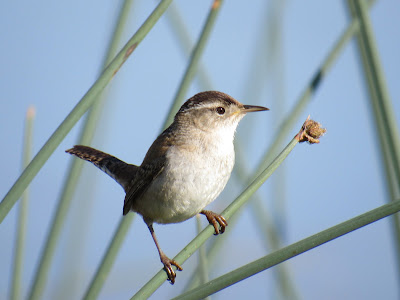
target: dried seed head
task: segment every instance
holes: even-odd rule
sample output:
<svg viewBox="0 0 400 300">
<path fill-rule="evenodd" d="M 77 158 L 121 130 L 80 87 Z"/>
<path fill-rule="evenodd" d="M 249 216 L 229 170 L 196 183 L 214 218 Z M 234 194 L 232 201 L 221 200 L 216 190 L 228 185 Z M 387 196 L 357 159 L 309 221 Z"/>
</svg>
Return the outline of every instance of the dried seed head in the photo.
<svg viewBox="0 0 400 300">
<path fill-rule="evenodd" d="M 300 131 L 296 136 L 299 142 L 307 142 L 310 144 L 319 143 L 319 138 L 326 133 L 326 129 L 321 127 L 321 124 L 313 120 L 310 120 L 310 116 L 309 115 L 307 119 L 304 123 Z"/>
</svg>

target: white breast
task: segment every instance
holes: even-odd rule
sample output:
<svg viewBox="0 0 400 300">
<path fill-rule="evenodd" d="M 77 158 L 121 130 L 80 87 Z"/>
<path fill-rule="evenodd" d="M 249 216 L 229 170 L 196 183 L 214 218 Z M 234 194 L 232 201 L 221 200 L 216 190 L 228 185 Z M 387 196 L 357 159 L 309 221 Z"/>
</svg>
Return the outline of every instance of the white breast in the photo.
<svg viewBox="0 0 400 300">
<path fill-rule="evenodd" d="M 208 133 L 198 139 L 199 143 L 191 143 L 190 146 L 171 146 L 166 154 L 168 162 L 163 172 L 154 181 L 144 194 L 139 201 L 147 203 L 144 205 L 140 205 L 143 209 L 140 213 L 158 223 L 172 223 L 181 222 L 196 215 L 217 197 L 221 193 L 229 179 L 234 163 L 233 133 L 221 131 L 215 132 L 212 136 Z"/>
</svg>

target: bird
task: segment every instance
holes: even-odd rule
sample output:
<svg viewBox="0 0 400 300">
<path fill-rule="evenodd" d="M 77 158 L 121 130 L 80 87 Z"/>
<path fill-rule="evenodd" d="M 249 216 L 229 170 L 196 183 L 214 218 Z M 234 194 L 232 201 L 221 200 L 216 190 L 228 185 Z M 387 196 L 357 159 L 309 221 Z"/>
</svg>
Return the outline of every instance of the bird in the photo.
<svg viewBox="0 0 400 300">
<path fill-rule="evenodd" d="M 236 129 L 241 119 L 249 112 L 265 111 L 270 109 L 260 106 L 244 105 L 227 94 L 216 91 L 205 91 L 196 94 L 185 102 L 176 114 L 171 125 L 160 134 L 150 147 L 143 161 L 140 166 L 129 164 L 111 155 L 90 147 L 81 145 L 77 145 L 65 151 L 79 158 L 90 162 L 107 174 L 120 184 L 126 193 L 123 208 L 123 216 L 132 211 L 141 215 L 150 232 L 158 251 L 160 259 L 167 274 L 167 279 L 171 284 L 175 283 L 176 274 L 172 266 L 182 272 L 182 267 L 174 260 L 169 258 L 161 249 L 153 227 L 154 223 L 163 224 L 180 223 L 198 214 L 203 214 L 214 228 L 214 235 L 223 234 L 228 223 L 224 217 L 212 211 L 205 209 L 207 205 L 214 201 L 225 187 L 230 177 L 235 162 L 234 137 Z"/>
</svg>

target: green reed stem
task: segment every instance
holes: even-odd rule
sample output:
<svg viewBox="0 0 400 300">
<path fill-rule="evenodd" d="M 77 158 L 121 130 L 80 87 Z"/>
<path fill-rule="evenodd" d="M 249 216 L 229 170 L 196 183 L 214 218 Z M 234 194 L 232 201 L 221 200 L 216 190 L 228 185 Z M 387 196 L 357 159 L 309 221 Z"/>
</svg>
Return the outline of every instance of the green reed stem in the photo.
<svg viewBox="0 0 400 300">
<path fill-rule="evenodd" d="M 263 257 L 255 261 L 219 277 L 207 283 L 179 296 L 173 299 L 202 299 L 227 287 L 287 260 L 298 255 L 355 230 L 395 213 L 400 211 L 400 199 L 389 204 L 387 204 L 332 227 L 279 250 Z"/>
<path fill-rule="evenodd" d="M 221 0 L 214 0 L 210 11 L 198 41 L 193 51 L 188 65 L 179 86 L 172 105 L 169 110 L 168 117 L 163 126 L 164 129 L 168 127 L 172 123 L 174 116 L 178 110 L 181 105 L 193 79 L 196 73 L 199 61 L 207 43 L 212 29 L 214 26 L 215 21 L 223 1 Z"/>
<path fill-rule="evenodd" d="M 11 286 L 10 299 L 15 300 L 22 299 L 21 294 L 22 287 L 23 261 L 25 249 L 25 242 L 27 223 L 28 202 L 29 198 L 28 189 L 23 193 L 19 208 L 17 231 L 13 269 Z M 23 161 L 22 165 L 24 169 L 29 163 L 31 159 L 33 134 L 33 126 L 35 111 L 33 107 L 30 107 L 27 112 L 26 119 L 24 139 L 23 156 Z"/>
<path fill-rule="evenodd" d="M 222 213 L 222 214 L 227 220 L 233 216 L 249 199 L 277 168 L 292 150 L 298 142 L 296 138 L 293 138 L 292 140 L 271 164 L 256 178 L 252 182 Z M 180 265 L 190 257 L 208 238 L 212 236 L 214 232 L 214 229 L 212 225 L 208 226 L 199 234 L 180 252 L 175 256 L 174 260 L 178 262 Z M 168 278 L 165 272 L 162 268 L 158 273 L 139 290 L 131 299 L 142 299 L 147 298 Z"/>
<path fill-rule="evenodd" d="M 97 81 L 63 122 L 38 154 L 37 157 L 43 152 L 42 156 L 46 158 L 37 170 L 37 172 L 75 123 L 97 98 L 97 96 L 134 50 L 141 41 L 154 25 L 172 0 L 163 0 L 157 7 L 135 34 L 111 62 L 103 72 Z M 76 184 L 77 178 L 83 162 L 76 162 L 71 167 L 69 181 L 64 187 L 63 196 L 58 205 L 51 229 L 49 233 L 39 265 L 30 293 L 29 299 L 39 299 L 43 291 L 47 278 L 48 272 L 60 232 L 66 216 L 72 196 L 73 191 L 70 187 Z M 85 141 L 91 139 L 92 134 L 87 131 L 82 134 L 81 138 Z M 87 120 L 87 126 L 93 128 L 93 118 Z M 36 175 L 35 171 L 31 171 L 32 176 Z M 94 115 L 98 114 L 97 108 Z M 52 151 L 49 150 L 54 147 Z"/>
<path fill-rule="evenodd" d="M 0 223 L 2 222 L 13 206 L 26 188 L 61 142 L 76 123 L 91 106 L 96 99 L 97 96 L 109 82 L 147 34 L 165 11 L 168 7 L 172 0 L 162 0 L 156 8 L 134 35 L 111 62 L 88 91 L 51 136 L 28 166 L 23 172 L 6 195 L 0 204 Z"/>
</svg>

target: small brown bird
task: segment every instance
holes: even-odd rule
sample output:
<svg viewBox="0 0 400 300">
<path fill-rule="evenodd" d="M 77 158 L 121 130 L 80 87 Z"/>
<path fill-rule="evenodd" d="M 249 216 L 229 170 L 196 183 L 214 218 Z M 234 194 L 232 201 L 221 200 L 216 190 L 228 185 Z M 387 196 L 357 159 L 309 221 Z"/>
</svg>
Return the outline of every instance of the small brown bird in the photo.
<svg viewBox="0 0 400 300">
<path fill-rule="evenodd" d="M 251 112 L 268 110 L 267 107 L 244 105 L 226 94 L 215 91 L 205 91 L 197 94 L 185 102 L 176 115 L 173 123 L 153 142 L 140 166 L 128 164 L 113 156 L 87 146 L 77 145 L 65 152 L 90 162 L 113 178 L 122 186 L 126 193 L 123 210 L 123 216 L 130 211 L 136 212 L 142 216 L 150 231 L 171 284 L 175 282 L 176 274 L 172 267 L 182 270 L 181 266 L 175 261 L 167 257 L 159 246 L 153 227 L 153 222 L 163 224 L 183 222 L 199 213 L 205 215 L 209 223 L 214 227 L 216 235 L 224 232 L 227 223 L 223 216 L 203 209 L 219 195 L 224 188 L 230 176 L 234 163 L 234 150 L 233 141 L 236 128 L 239 122 L 247 112 Z"/>
</svg>

